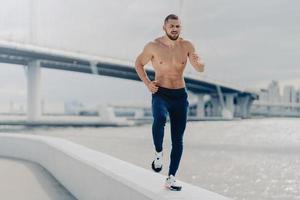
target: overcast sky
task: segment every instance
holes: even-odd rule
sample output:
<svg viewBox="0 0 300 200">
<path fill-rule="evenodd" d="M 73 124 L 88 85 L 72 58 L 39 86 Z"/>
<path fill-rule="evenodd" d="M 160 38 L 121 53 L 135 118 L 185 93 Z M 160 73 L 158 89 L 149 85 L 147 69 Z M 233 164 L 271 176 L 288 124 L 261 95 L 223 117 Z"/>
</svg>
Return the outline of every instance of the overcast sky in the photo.
<svg viewBox="0 0 300 200">
<path fill-rule="evenodd" d="M 170 13 L 175 13 L 182 17 L 183 30 L 182 37 L 191 40 L 206 63 L 206 71 L 202 75 L 210 78 L 248 88 L 265 86 L 272 80 L 280 80 L 282 84 L 290 83 L 298 87 L 300 74 L 300 28 L 299 24 L 300 14 L 300 2 L 296 0 L 268 0 L 264 1 L 256 0 L 241 1 L 237 0 L 151 0 L 121 0 L 117 1 L 105 0 L 73 0 L 2 0 L 0 10 L 0 39 L 36 44 L 36 45 L 96 55 L 113 57 L 133 61 L 146 43 L 163 34 L 162 27 L 164 17 Z M 76 99 L 86 104 L 96 104 L 104 102 L 119 102 L 121 97 L 130 102 L 135 101 L 143 102 L 149 100 L 150 96 L 145 87 L 139 82 L 118 79 L 77 73 L 42 69 L 42 97 L 47 102 L 61 102 Z M 26 82 L 24 69 L 19 66 L 1 64 L 0 73 L 0 103 L 5 104 L 11 100 L 22 103 L 26 98 Z M 189 65 L 187 71 L 196 73 Z"/>
</svg>

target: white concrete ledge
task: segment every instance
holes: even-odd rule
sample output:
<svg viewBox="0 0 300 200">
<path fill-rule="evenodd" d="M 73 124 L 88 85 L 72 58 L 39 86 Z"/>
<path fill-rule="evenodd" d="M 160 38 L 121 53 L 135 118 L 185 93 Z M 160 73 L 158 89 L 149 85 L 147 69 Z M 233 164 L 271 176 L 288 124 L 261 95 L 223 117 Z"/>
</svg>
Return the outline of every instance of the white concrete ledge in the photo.
<svg viewBox="0 0 300 200">
<path fill-rule="evenodd" d="M 164 189 L 163 184 L 166 177 L 161 175 L 115 158 L 63 139 L 49 137 L 18 134 L 0 134 L 0 156 L 19 158 L 38 163 L 48 170 L 57 180 L 77 198 L 81 200 L 91 200 L 108 199 L 112 200 L 116 199 L 129 200 L 172 200 L 197 200 L 201 199 L 206 200 L 228 200 L 230 199 L 217 194 L 186 183 L 181 182 L 184 189 L 180 192 L 172 192 Z"/>
</svg>

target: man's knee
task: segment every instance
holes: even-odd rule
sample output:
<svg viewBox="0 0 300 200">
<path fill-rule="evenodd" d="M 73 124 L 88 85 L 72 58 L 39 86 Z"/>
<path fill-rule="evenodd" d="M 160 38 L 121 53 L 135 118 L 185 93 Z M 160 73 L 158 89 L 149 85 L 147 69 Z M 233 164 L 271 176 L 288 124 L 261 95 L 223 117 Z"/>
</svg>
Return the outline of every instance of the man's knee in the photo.
<svg viewBox="0 0 300 200">
<path fill-rule="evenodd" d="M 165 126 L 163 125 L 165 125 L 167 120 L 167 116 L 163 115 L 158 115 L 154 116 L 154 124 L 161 125 Z"/>
<path fill-rule="evenodd" d="M 177 133 L 173 134 L 175 133 L 172 134 L 171 139 L 172 144 L 172 148 L 177 148 L 181 149 L 183 146 L 183 134 L 178 134 L 178 131 Z"/>
</svg>

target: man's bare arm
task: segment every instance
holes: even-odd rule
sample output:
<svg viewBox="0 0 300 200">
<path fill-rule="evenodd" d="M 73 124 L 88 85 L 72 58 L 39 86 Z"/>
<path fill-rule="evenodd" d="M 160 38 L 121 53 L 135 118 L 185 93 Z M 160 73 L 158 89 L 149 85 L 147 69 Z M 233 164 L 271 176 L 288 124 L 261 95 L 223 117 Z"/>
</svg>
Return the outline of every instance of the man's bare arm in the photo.
<svg viewBox="0 0 300 200">
<path fill-rule="evenodd" d="M 144 67 L 152 58 L 153 57 L 151 43 L 148 43 L 144 48 L 142 53 L 137 57 L 135 64 L 135 69 L 139 77 L 144 83 L 147 87 L 151 93 L 155 93 L 158 89 L 158 88 L 155 81 L 151 81 L 148 77 L 144 68 Z"/>
<path fill-rule="evenodd" d="M 196 70 L 200 72 L 204 72 L 204 67 L 205 65 L 203 61 L 199 56 L 196 52 L 195 54 L 195 49 L 192 43 L 191 42 L 187 42 L 188 48 L 188 54 L 189 60 L 191 64 Z"/>
</svg>

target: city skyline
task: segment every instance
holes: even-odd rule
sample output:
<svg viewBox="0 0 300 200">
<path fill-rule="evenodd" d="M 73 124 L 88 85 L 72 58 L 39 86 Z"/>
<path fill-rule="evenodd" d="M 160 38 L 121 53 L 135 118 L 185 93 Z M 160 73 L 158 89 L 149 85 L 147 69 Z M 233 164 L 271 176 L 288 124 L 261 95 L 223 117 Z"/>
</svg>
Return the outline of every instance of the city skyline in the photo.
<svg viewBox="0 0 300 200">
<path fill-rule="evenodd" d="M 259 94 L 259 100 L 260 102 L 279 103 L 285 103 L 287 104 L 292 103 L 290 104 L 296 103 L 300 103 L 300 87 L 297 87 L 297 88 L 292 85 L 288 85 L 280 86 L 280 83 L 277 81 L 273 80 L 267 87 L 268 88 L 261 88 L 258 94 Z"/>
</svg>

